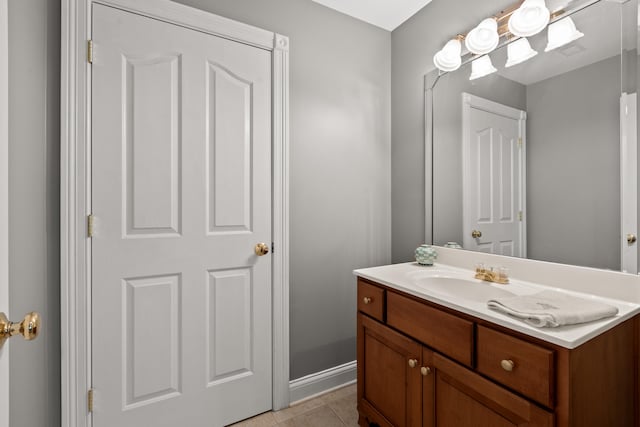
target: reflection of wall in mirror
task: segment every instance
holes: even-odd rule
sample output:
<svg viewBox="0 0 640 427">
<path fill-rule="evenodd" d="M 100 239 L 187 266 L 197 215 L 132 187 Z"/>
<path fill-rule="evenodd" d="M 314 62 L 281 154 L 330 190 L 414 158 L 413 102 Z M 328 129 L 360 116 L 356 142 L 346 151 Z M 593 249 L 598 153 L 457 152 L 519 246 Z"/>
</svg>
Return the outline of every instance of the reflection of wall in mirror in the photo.
<svg viewBox="0 0 640 427">
<path fill-rule="evenodd" d="M 527 111 L 527 251 L 529 258 L 602 268 L 619 269 L 619 130 L 620 56 L 615 56 L 582 68 L 527 86 L 508 80 L 496 74 L 470 83 L 467 72 L 450 73 L 441 77 L 433 91 L 434 106 L 433 119 L 434 183 L 433 198 L 434 244 L 442 244 L 451 240 L 462 241 L 461 92 L 466 92 L 510 106 Z"/>
</svg>

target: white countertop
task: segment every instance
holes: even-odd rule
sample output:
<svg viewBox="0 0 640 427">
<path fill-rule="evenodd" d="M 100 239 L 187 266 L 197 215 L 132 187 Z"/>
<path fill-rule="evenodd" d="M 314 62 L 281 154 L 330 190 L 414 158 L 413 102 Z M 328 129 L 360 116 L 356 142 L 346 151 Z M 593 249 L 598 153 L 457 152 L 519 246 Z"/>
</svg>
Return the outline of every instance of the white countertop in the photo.
<svg viewBox="0 0 640 427">
<path fill-rule="evenodd" d="M 390 265 L 354 270 L 354 274 L 426 300 L 493 323 L 560 346 L 571 349 L 580 345 L 632 317 L 640 312 L 640 304 L 532 283 L 510 278 L 510 283 L 506 285 L 489 283 L 474 279 L 474 271 L 439 263 L 431 267 L 419 265 L 416 262 Z M 430 288 L 421 277 L 443 275 L 474 281 L 485 290 L 497 293 L 507 291 L 517 295 L 527 295 L 550 289 L 570 295 L 602 302 L 618 307 L 618 314 L 613 317 L 587 323 L 553 328 L 536 328 L 522 321 L 489 309 L 486 303 L 491 296 L 485 299 L 477 295 L 465 296 L 462 291 L 460 294 Z"/>
</svg>

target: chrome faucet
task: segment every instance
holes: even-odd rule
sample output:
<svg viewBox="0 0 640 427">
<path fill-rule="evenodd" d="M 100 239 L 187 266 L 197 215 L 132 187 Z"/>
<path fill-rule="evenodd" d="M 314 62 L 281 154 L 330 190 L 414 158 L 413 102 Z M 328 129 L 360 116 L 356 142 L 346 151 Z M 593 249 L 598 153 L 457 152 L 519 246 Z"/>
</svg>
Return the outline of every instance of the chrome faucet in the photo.
<svg viewBox="0 0 640 427">
<path fill-rule="evenodd" d="M 484 264 L 480 263 L 481 264 L 476 265 L 476 273 L 474 277 L 477 279 L 489 282 L 497 283 L 502 284 L 508 284 L 509 280 L 506 268 L 501 267 L 495 271 L 493 267 L 485 268 Z"/>
</svg>

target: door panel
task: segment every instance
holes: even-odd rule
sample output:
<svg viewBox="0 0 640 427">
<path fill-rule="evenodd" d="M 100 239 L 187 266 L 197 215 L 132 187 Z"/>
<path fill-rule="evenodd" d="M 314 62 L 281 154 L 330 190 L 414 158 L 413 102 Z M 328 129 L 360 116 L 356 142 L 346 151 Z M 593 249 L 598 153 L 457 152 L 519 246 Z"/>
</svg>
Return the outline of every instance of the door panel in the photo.
<svg viewBox="0 0 640 427">
<path fill-rule="evenodd" d="M 9 205 L 8 182 L 9 177 L 8 154 L 8 24 L 8 15 L 7 0 L 0 0 L 0 310 L 9 316 L 9 273 L 9 255 L 8 251 L 9 235 L 9 223 L 8 209 Z M 7 342 L 0 350 L 0 427 L 9 427 L 9 345 Z"/>
<path fill-rule="evenodd" d="M 638 221 L 637 212 L 638 205 L 637 200 L 638 179 L 637 168 L 637 93 L 628 94 L 623 93 L 620 102 L 621 137 L 620 142 L 621 190 L 621 234 L 620 238 L 621 250 L 621 271 L 633 274 L 638 274 L 638 243 L 632 239 L 628 240 L 629 235 L 637 236 Z"/>
<path fill-rule="evenodd" d="M 358 313 L 358 361 L 363 365 L 358 378 L 358 408 L 366 408 L 371 418 L 367 421 L 384 426 L 402 426 L 409 427 L 422 425 L 421 377 L 419 371 L 421 362 L 422 348 L 418 343 L 364 315 Z M 408 361 L 413 361 L 411 367 Z"/>
<path fill-rule="evenodd" d="M 524 257 L 526 253 L 525 244 L 525 229 L 523 220 L 525 199 L 524 190 L 524 165 L 523 134 L 522 130 L 524 113 L 483 99 L 466 95 L 463 105 L 464 125 L 463 133 L 464 137 L 463 155 L 464 171 L 463 187 L 464 200 L 463 246 L 467 249 L 510 256 Z M 473 230 L 483 233 L 480 237 L 472 237 Z M 509 109 L 508 115 L 502 114 L 502 109 Z"/>
<path fill-rule="evenodd" d="M 93 5 L 93 36 L 95 56 L 92 68 L 92 210 L 96 223 L 92 246 L 92 379 L 96 397 L 94 426 L 223 426 L 272 408 L 271 357 L 271 256 L 258 257 L 253 250 L 257 242 L 271 243 L 271 52 L 101 5 Z"/>
</svg>

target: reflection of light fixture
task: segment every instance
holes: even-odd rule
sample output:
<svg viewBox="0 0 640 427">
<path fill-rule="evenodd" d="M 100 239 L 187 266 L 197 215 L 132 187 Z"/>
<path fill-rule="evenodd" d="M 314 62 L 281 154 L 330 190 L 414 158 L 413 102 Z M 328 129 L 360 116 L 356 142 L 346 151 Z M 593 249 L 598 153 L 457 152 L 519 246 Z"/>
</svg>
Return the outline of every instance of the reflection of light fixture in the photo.
<svg viewBox="0 0 640 427">
<path fill-rule="evenodd" d="M 493 65 L 489 56 L 488 55 L 484 55 L 472 61 L 472 71 L 469 80 L 474 80 L 496 72 L 497 70 Z"/>
<path fill-rule="evenodd" d="M 475 54 L 485 54 L 494 50 L 499 42 L 499 38 L 497 22 L 494 18 L 488 18 L 483 20 L 480 24 L 468 33 L 465 40 L 465 45 L 469 51 Z"/>
<path fill-rule="evenodd" d="M 525 37 L 531 36 L 536 34 L 543 30 L 547 25 L 550 19 L 550 12 L 546 6 L 544 0 L 525 0 L 519 8 L 513 12 L 508 22 L 508 28 L 511 33 L 516 36 Z"/>
<path fill-rule="evenodd" d="M 532 49 L 527 39 L 525 38 L 521 38 L 507 45 L 507 56 L 508 58 L 505 67 L 510 67 L 517 64 L 521 63 L 533 57 L 539 53 Z"/>
<path fill-rule="evenodd" d="M 584 36 L 582 32 L 578 31 L 571 17 L 566 17 L 549 25 L 548 30 L 548 43 L 545 49 L 545 53 L 574 41 Z"/>
<path fill-rule="evenodd" d="M 433 61 L 437 68 L 446 72 L 454 71 L 460 67 L 461 63 L 461 44 L 460 40 L 456 38 L 451 40 L 438 52 L 434 56 Z"/>
</svg>

